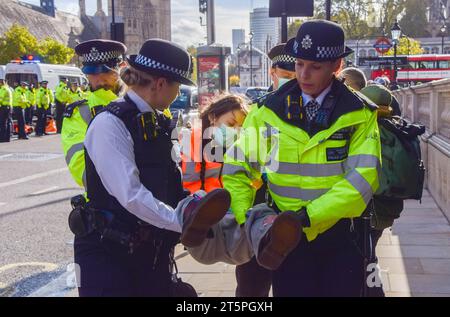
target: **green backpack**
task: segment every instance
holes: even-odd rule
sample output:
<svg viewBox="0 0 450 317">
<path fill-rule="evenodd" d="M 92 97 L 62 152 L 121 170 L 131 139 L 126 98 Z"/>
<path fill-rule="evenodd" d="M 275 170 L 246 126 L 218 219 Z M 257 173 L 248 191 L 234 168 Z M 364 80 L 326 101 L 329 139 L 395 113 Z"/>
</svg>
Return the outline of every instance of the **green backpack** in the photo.
<svg viewBox="0 0 450 317">
<path fill-rule="evenodd" d="M 396 116 L 388 118 L 381 118 L 378 120 L 380 132 L 382 159 L 382 166 L 379 181 L 380 185 L 374 196 L 374 217 L 373 226 L 375 229 L 382 230 L 391 226 L 395 219 L 399 218 L 403 208 L 403 200 L 410 199 L 421 200 L 424 182 L 425 170 L 421 155 L 420 143 L 419 136 L 425 132 L 425 128 L 423 125 L 407 123 L 403 118 Z"/>
<path fill-rule="evenodd" d="M 417 124 L 411 124 L 401 117 L 395 116 L 390 118 L 381 118 L 378 120 L 380 132 L 382 159 L 382 166 L 380 178 L 380 185 L 375 195 L 381 197 L 391 199 L 411 199 L 420 200 L 422 196 L 425 170 L 421 155 L 420 143 L 419 136 L 425 132 L 425 126 Z"/>
</svg>

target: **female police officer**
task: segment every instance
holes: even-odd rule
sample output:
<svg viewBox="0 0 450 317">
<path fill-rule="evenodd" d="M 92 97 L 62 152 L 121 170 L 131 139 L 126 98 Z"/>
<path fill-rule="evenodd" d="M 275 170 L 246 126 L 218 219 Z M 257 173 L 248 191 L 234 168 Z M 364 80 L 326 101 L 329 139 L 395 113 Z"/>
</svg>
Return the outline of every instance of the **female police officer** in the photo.
<svg viewBox="0 0 450 317">
<path fill-rule="evenodd" d="M 246 231 L 259 263 L 265 267 L 273 270 L 273 296 L 359 296 L 365 282 L 364 275 L 365 268 L 358 237 L 358 218 L 367 207 L 378 184 L 378 169 L 380 165 L 380 143 L 375 105 L 349 90 L 344 84 L 335 78 L 341 67 L 342 59 L 353 51 L 344 46 L 344 32 L 340 26 L 329 21 L 313 20 L 302 24 L 295 39 L 287 42 L 286 51 L 296 59 L 296 79 L 289 82 L 260 102 L 259 108 L 245 122 L 243 127 L 247 130 L 235 144 L 237 158 L 230 155 L 225 157 L 224 187 L 230 191 L 232 198 L 232 209 L 239 223 L 246 222 Z M 256 189 L 251 184 L 261 177 L 261 170 L 267 174 L 270 197 L 268 206 L 256 207 L 249 213 Z M 271 211 L 278 212 L 278 216 L 270 216 Z M 250 133 L 252 128 L 257 133 Z"/>
<path fill-rule="evenodd" d="M 158 39 L 152 39 L 145 42 L 138 55 L 127 59 L 130 66 L 121 72 L 121 77 L 130 88 L 125 97 L 111 104 L 93 119 L 87 133 L 85 143 L 87 194 L 89 201 L 87 209 L 90 229 L 88 234 L 76 237 L 75 244 L 75 261 L 80 270 L 79 289 L 80 296 L 171 296 L 169 264 L 169 255 L 179 238 L 178 232 L 182 231 L 181 242 L 193 245 L 200 243 L 206 236 L 210 226 L 219 221 L 230 207 L 230 196 L 226 190 L 218 189 L 201 198 L 196 196 L 187 198 L 180 202 L 185 196 L 183 192 L 180 169 L 172 157 L 173 142 L 171 138 L 170 122 L 161 112 L 169 106 L 178 95 L 180 84 L 194 85 L 189 78 L 192 70 L 191 57 L 184 49 L 170 42 Z M 183 209 L 183 229 L 179 224 L 174 207 Z"/>
</svg>

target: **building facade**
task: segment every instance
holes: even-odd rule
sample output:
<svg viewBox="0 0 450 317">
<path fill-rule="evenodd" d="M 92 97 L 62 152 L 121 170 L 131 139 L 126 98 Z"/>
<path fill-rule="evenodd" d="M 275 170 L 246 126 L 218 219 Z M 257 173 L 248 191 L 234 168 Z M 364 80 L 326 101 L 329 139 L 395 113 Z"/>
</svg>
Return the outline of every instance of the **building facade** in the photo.
<svg viewBox="0 0 450 317">
<path fill-rule="evenodd" d="M 255 8 L 250 14 L 250 31 L 253 32 L 253 45 L 262 51 L 267 52 L 272 47 L 279 43 L 281 39 L 281 23 L 279 18 L 269 18 L 269 8 Z"/>
<path fill-rule="evenodd" d="M 238 46 L 243 43 L 245 43 L 245 30 L 243 29 L 233 29 L 232 32 L 233 52 L 231 53 L 236 54 Z"/>
</svg>

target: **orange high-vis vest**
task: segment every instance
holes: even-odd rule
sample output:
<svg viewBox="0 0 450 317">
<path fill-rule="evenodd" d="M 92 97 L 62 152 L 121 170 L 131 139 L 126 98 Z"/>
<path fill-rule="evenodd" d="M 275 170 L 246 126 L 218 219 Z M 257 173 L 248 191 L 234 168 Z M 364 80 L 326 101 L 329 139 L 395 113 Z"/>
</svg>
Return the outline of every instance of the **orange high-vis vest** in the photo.
<svg viewBox="0 0 450 317">
<path fill-rule="evenodd" d="M 191 148 L 191 153 L 182 153 L 183 187 L 193 193 L 199 190 L 203 190 L 209 192 L 215 189 L 223 187 L 222 182 L 222 173 L 223 163 L 213 162 L 206 160 L 201 153 L 202 143 L 201 130 L 199 129 L 192 131 L 190 144 Z M 203 189 L 202 186 L 202 181 L 201 177 L 202 171 L 202 159 L 204 159 L 204 174 Z"/>
</svg>

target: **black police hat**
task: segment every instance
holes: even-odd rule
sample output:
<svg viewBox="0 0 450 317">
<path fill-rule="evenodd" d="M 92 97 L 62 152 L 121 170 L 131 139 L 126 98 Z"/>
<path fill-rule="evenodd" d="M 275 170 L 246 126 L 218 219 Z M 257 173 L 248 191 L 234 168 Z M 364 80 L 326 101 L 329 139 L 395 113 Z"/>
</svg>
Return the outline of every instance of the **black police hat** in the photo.
<svg viewBox="0 0 450 317">
<path fill-rule="evenodd" d="M 311 20 L 305 22 L 300 26 L 295 39 L 290 40 L 286 45 L 286 52 L 293 57 L 307 60 L 320 62 L 325 61 L 330 61 L 345 57 L 353 53 L 353 50 L 345 46 L 345 36 L 342 27 L 336 23 L 324 20 Z"/>
<path fill-rule="evenodd" d="M 75 53 L 83 58 L 83 66 L 82 71 L 86 74 L 96 74 L 108 72 L 118 67 L 123 61 L 123 56 L 126 52 L 127 48 L 124 44 L 116 41 L 95 39 L 81 43 L 75 47 Z"/>
<path fill-rule="evenodd" d="M 43 82 L 42 80 L 40 84 L 48 84 L 48 81 L 44 80 Z"/>
<path fill-rule="evenodd" d="M 272 67 L 278 67 L 284 69 L 288 71 L 295 71 L 295 67 L 296 59 L 285 52 L 285 47 L 286 43 L 282 43 L 274 47 L 269 51 L 268 56 L 271 59 L 272 63 Z"/>
<path fill-rule="evenodd" d="M 128 63 L 133 67 L 140 71 L 165 77 L 185 85 L 195 86 L 195 83 L 190 79 L 193 71 L 193 65 L 192 58 L 186 50 L 180 46 L 172 42 L 160 39 L 148 39 L 143 45 L 138 55 L 131 55 L 128 59 Z"/>
</svg>

